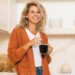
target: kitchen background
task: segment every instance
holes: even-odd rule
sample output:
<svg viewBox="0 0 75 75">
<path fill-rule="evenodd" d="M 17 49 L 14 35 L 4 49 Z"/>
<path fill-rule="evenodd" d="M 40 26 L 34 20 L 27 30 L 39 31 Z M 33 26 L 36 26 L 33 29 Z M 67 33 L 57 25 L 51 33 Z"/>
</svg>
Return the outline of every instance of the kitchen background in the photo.
<svg viewBox="0 0 75 75">
<path fill-rule="evenodd" d="M 41 3 L 42 3 L 46 10 L 47 14 L 47 24 L 44 31 L 45 31 L 45 32 L 48 36 L 49 43 L 53 46 L 54 49 L 52 53 L 51 52 L 52 61 L 49 65 L 52 75 L 75 75 L 75 57 L 74 59 L 75 55 L 75 1 L 73 0 L 65 0 L 67 1 L 59 0 L 46 0 L 48 1 L 44 0 L 37 0 Z M 0 57 L 1 55 L 2 54 L 7 55 L 7 49 L 10 35 L 12 30 L 15 26 L 17 23 L 18 25 L 21 15 L 22 11 L 26 3 L 26 1 L 22 0 L 0 0 Z M 5 72 L 1 72 L 1 75 L 3 74 L 4 75 Z M 16 73 L 12 73 L 12 75 L 16 75 Z"/>
</svg>

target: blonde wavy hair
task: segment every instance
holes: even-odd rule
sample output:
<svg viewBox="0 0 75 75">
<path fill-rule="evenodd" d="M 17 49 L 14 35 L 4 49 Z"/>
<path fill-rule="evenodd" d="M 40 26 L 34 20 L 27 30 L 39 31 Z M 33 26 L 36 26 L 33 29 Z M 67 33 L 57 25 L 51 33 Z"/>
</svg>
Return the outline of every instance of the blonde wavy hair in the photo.
<svg viewBox="0 0 75 75">
<path fill-rule="evenodd" d="M 17 26 L 20 28 L 25 28 L 28 24 L 28 18 L 26 18 L 27 15 L 29 11 L 29 8 L 32 6 L 36 6 L 39 10 L 41 15 L 41 19 L 36 28 L 37 30 L 38 32 L 38 30 L 43 31 L 44 27 L 46 24 L 46 12 L 44 8 L 40 3 L 35 1 L 30 1 L 32 2 L 28 2 L 25 7 L 22 13 L 21 20 L 20 19 L 20 24 Z"/>
</svg>

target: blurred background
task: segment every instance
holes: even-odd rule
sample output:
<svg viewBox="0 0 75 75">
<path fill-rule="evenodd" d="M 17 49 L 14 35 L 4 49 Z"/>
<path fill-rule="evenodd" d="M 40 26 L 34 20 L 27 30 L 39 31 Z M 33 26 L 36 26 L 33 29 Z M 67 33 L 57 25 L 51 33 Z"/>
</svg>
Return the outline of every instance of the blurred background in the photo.
<svg viewBox="0 0 75 75">
<path fill-rule="evenodd" d="M 52 61 L 49 65 L 50 71 L 51 69 L 51 74 L 54 75 L 75 75 L 75 69 L 74 71 L 75 67 L 75 0 L 38 0 L 38 2 L 40 2 L 44 7 L 47 13 L 47 22 L 44 32 L 47 34 L 49 42 L 53 47 L 54 49 L 52 53 L 51 52 Z M 0 0 L 0 61 L 2 61 L 2 62 L 0 62 L 1 65 L 2 63 L 3 62 L 3 64 L 8 63 L 9 63 L 11 62 L 7 62 L 8 59 L 6 57 L 8 53 L 7 52 L 8 44 L 10 35 L 12 30 L 16 25 L 17 24 L 19 23 L 21 16 L 22 11 L 26 3 L 27 2 L 32 0 Z M 12 75 L 16 75 L 16 72 L 14 71 L 13 65 L 11 66 L 11 64 L 9 65 L 12 67 L 10 67 L 6 66 L 7 67 L 2 68 L 2 66 L 0 66 L 1 70 L 0 74 L 2 75 L 7 74 Z M 13 69 L 13 70 L 11 70 L 7 69 L 7 68 Z M 4 69 L 6 68 L 6 69 L 6 70 L 2 70 Z M 4 59 L 5 58 L 7 59 Z"/>
</svg>

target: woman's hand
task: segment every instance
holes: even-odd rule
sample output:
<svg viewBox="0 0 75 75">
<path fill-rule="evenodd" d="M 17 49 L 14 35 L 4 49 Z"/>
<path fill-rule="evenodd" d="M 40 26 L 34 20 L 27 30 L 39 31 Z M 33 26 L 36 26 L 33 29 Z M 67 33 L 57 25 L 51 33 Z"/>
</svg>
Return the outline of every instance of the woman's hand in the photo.
<svg viewBox="0 0 75 75">
<path fill-rule="evenodd" d="M 31 46 L 37 44 L 41 43 L 42 39 L 40 37 L 37 37 L 33 38 L 30 42 Z"/>
<path fill-rule="evenodd" d="M 28 50 L 28 48 L 36 44 L 37 44 L 41 43 L 42 39 L 40 37 L 36 37 L 34 38 L 29 42 L 23 46 L 25 50 Z"/>
<path fill-rule="evenodd" d="M 48 45 L 48 54 L 52 53 L 53 49 L 53 48 L 49 43 Z"/>
</svg>

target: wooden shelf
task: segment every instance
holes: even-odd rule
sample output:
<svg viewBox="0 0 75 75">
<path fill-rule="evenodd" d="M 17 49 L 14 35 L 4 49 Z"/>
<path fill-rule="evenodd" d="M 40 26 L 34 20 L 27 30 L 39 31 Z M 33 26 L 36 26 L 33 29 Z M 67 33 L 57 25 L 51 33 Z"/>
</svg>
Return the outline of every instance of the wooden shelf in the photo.
<svg viewBox="0 0 75 75">
<path fill-rule="evenodd" d="M 47 35 L 75 35 L 75 28 L 49 28 L 48 30 L 48 28 L 44 30 Z"/>
<path fill-rule="evenodd" d="M 7 31 L 2 29 L 0 29 L 0 34 L 5 34 L 9 35 L 11 34 Z"/>
<path fill-rule="evenodd" d="M 17 73 L 5 72 L 0 72 L 0 75 L 17 75 Z"/>
</svg>

